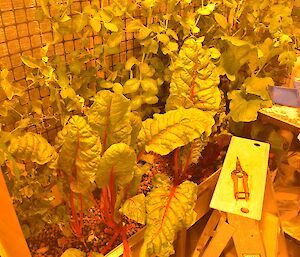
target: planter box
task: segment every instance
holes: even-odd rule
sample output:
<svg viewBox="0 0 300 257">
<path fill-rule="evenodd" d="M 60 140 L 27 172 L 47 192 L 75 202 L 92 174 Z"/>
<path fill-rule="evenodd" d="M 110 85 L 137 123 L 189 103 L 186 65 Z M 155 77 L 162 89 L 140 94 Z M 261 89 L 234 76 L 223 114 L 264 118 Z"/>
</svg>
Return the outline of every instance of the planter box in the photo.
<svg viewBox="0 0 300 257">
<path fill-rule="evenodd" d="M 194 210 L 197 212 L 197 221 L 205 215 L 209 210 L 209 206 L 214 190 L 216 184 L 219 177 L 220 171 L 222 169 L 219 169 L 209 177 L 202 182 L 202 183 L 198 185 L 198 196 Z M 145 231 L 145 227 L 143 229 L 131 237 L 128 241 L 130 247 L 132 252 L 132 256 L 134 257 L 138 257 L 140 249 L 143 243 L 143 236 Z M 122 256 L 123 252 L 123 244 L 121 244 L 105 255 L 105 257 L 117 257 Z M 177 257 L 181 257 L 183 256 L 179 256 Z"/>
</svg>

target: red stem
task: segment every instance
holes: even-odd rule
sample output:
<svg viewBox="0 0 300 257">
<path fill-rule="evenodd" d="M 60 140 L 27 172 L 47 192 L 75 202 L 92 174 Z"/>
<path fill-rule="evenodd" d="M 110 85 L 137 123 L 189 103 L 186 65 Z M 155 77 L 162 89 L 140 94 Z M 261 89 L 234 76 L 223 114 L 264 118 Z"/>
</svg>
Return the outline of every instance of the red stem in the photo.
<svg viewBox="0 0 300 257">
<path fill-rule="evenodd" d="M 184 175 L 187 175 L 188 169 L 190 164 L 190 160 L 193 149 L 194 143 L 192 143 L 190 148 L 189 151 L 185 164 L 183 172 Z"/>
<path fill-rule="evenodd" d="M 141 150 L 137 157 L 137 161 L 141 160 L 141 159 L 145 153 L 145 149 Z"/>
<path fill-rule="evenodd" d="M 178 168 L 179 160 L 179 148 L 177 148 L 175 149 L 174 158 L 175 173 L 174 176 L 175 182 L 178 182 L 179 180 L 179 166 Z"/>
<path fill-rule="evenodd" d="M 80 197 L 80 233 L 83 227 L 83 198 L 81 193 L 79 197 Z"/>
<path fill-rule="evenodd" d="M 101 254 L 105 255 L 108 251 L 119 235 L 120 233 L 120 231 L 116 231 L 113 236 L 104 249 L 102 249 Z"/>
<path fill-rule="evenodd" d="M 110 200 L 110 204 L 112 211 L 113 212 L 115 208 L 116 199 L 115 190 L 115 183 L 114 172 L 114 168 L 112 168 L 110 178 L 109 186 L 111 199 Z"/>
<path fill-rule="evenodd" d="M 121 235 L 123 243 L 123 249 L 124 247 L 123 254 L 124 252 L 124 257 L 131 257 L 131 252 L 128 242 L 126 234 L 126 229 L 124 226 L 121 231 Z"/>
</svg>

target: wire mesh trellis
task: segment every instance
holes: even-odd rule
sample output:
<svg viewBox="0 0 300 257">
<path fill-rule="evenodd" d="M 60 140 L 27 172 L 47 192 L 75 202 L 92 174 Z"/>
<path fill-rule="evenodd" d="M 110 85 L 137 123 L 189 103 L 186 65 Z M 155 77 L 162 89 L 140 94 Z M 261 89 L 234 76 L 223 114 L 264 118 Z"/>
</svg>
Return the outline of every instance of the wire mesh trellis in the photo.
<svg viewBox="0 0 300 257">
<path fill-rule="evenodd" d="M 0 68 L 6 68 L 10 71 L 9 77 L 14 83 L 18 83 L 27 88 L 25 94 L 22 98 L 20 104 L 25 107 L 31 102 L 36 101 L 42 101 L 42 110 L 45 115 L 51 114 L 51 109 L 50 96 L 48 88 L 38 86 L 28 87 L 29 83 L 26 79 L 26 67 L 22 62 L 20 56 L 24 55 L 36 57 L 40 56 L 40 49 L 47 43 L 53 40 L 52 22 L 48 19 L 37 21 L 36 14 L 40 7 L 40 0 L 2 0 L 0 3 Z M 68 61 L 71 56 L 72 52 L 82 48 L 80 37 L 74 33 L 63 37 L 61 42 L 49 47 L 48 56 L 59 56 Z M 133 33 L 125 33 L 125 36 L 120 45 L 121 51 L 117 54 L 111 55 L 107 57 L 107 62 L 112 70 L 115 65 L 119 63 L 124 63 L 130 56 L 134 55 L 134 51 L 138 48 L 135 43 Z M 45 120 L 45 127 L 39 128 L 38 132 L 44 136 L 51 142 L 57 133 L 58 127 L 49 121 Z M 70 6 L 70 15 L 74 14 L 82 11 L 84 7 L 91 2 L 87 0 L 73 0 Z M 101 44 L 102 40 L 100 36 L 96 35 L 89 36 L 90 46 Z M 110 5 L 110 0 L 105 1 L 101 1 L 102 5 Z M 32 126 L 29 130 L 36 130 L 36 126 Z M 5 99 L 0 99 L 1 103 Z M 126 18 L 124 22 L 126 27 Z M 92 62 L 87 65 L 93 65 Z"/>
</svg>

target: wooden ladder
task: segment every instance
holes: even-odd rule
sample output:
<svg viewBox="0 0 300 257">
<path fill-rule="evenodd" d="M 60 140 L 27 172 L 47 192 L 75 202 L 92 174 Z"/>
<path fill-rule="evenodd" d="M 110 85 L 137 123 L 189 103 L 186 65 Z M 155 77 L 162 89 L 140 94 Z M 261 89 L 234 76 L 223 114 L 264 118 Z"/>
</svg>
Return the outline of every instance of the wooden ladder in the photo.
<svg viewBox="0 0 300 257">
<path fill-rule="evenodd" d="M 197 245 L 191 257 L 219 257 L 232 237 L 234 244 L 236 251 L 238 257 L 288 257 L 284 235 L 281 229 L 278 213 L 271 180 L 267 174 L 268 166 L 269 144 L 247 139 L 237 137 L 233 137 L 230 144 L 219 179 L 210 204 L 210 207 L 214 209 L 203 231 L 198 240 Z M 244 173 L 244 177 L 239 173 L 239 179 L 234 179 L 234 171 L 238 169 L 242 169 Z M 238 167 L 237 157 L 239 161 L 240 167 Z"/>
</svg>

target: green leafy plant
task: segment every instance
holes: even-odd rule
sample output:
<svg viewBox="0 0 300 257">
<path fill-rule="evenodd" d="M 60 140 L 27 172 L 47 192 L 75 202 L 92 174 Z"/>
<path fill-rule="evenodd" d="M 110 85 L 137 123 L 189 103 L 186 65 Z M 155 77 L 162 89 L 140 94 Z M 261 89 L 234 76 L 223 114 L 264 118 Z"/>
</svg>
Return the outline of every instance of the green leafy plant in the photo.
<svg viewBox="0 0 300 257">
<path fill-rule="evenodd" d="M 1 99 L 5 99 L 0 108 L 0 161 L 18 211 L 22 225 L 28 236 L 41 228 L 43 222 L 59 225 L 65 235 L 72 236 L 86 244 L 83 235 L 84 218 L 91 206 L 99 210 L 99 217 L 94 218 L 115 232 L 106 247 L 90 254 L 95 257 L 107 253 L 118 237 L 122 239 L 124 247 L 124 256 L 131 256 L 126 234 L 131 227 L 125 222 L 127 218 L 146 226 L 141 256 L 168 256 L 174 253 L 173 242 L 178 231 L 191 226 L 195 220 L 194 206 L 197 195 L 197 185 L 192 180 L 192 167 L 198 163 L 205 147 L 217 135 L 227 131 L 228 120 L 235 122 L 248 122 L 256 120 L 258 109 L 272 105 L 267 91 L 268 85 L 283 84 L 277 70 L 284 70 L 287 76 L 294 62 L 297 37 L 294 30 L 292 15 L 292 2 L 287 0 L 244 1 L 240 0 L 218 0 L 197 2 L 189 0 L 175 1 L 124 1 L 114 0 L 111 5 L 103 6 L 96 0 L 85 6 L 81 12 L 70 13 L 71 0 L 61 2 L 42 0 L 36 15 L 40 22 L 51 21 L 53 40 L 41 48 L 39 57 L 21 56 L 22 61 L 28 68 L 27 79 L 28 85 L 14 85 L 10 82 L 8 69 L 2 69 L 0 75 Z M 81 39 L 78 48 L 64 58 L 52 54 L 53 48 L 65 38 L 74 34 Z M 126 61 L 112 64 L 110 60 L 113 55 L 122 53 L 124 42 L 130 35 L 134 35 L 134 42 L 140 47 Z M 153 189 L 146 195 L 137 192 L 142 176 L 154 167 L 158 167 L 153 180 Z M 49 100 L 37 99 L 26 104 L 26 90 L 39 88 L 49 93 Z M 46 129 L 59 128 L 49 143 L 42 135 Z M 70 248 L 61 256 L 86 256 L 83 252 Z M 101 37 L 101 43 L 89 39 Z"/>
</svg>

